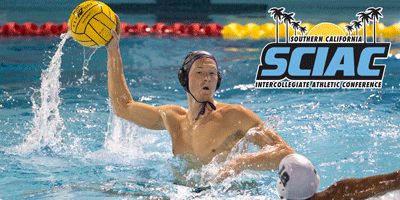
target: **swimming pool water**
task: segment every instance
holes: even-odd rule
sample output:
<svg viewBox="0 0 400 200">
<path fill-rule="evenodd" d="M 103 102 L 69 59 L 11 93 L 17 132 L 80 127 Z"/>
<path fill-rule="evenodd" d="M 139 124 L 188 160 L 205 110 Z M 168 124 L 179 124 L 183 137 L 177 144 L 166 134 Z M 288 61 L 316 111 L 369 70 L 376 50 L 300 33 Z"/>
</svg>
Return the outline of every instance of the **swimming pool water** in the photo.
<svg viewBox="0 0 400 200">
<path fill-rule="evenodd" d="M 3 61 L 0 68 L 0 161 L 0 199 L 87 199 L 108 198 L 112 199 L 141 198 L 190 199 L 194 198 L 245 199 L 278 199 L 276 188 L 277 173 L 266 171 L 247 171 L 212 188 L 199 193 L 192 193 L 193 187 L 206 182 L 220 166 L 214 163 L 203 166 L 172 155 L 169 134 L 165 131 L 154 131 L 146 130 L 112 115 L 107 89 L 106 52 L 104 47 L 97 50 L 92 56 L 85 71 L 83 63 L 93 52 L 83 48 L 71 39 L 67 40 L 62 50 L 63 54 L 58 67 L 61 71 L 51 71 L 50 76 L 60 73 L 49 82 L 47 95 L 40 91 L 45 81 L 42 71 L 54 66 L 50 62 L 56 51 L 61 38 L 10 38 L 0 41 L 2 47 L 0 55 Z M 400 121 L 400 60 L 393 55 L 388 59 L 375 62 L 387 64 L 382 89 L 373 90 L 347 90 L 343 89 L 321 90 L 257 90 L 253 86 L 261 50 L 269 41 L 238 40 L 234 41 L 215 38 L 123 38 L 120 44 L 126 79 L 134 100 L 156 105 L 173 104 L 187 107 L 186 94 L 177 79 L 177 71 L 188 52 L 195 50 L 205 50 L 211 52 L 217 59 L 223 77 L 221 86 L 215 95 L 217 101 L 243 105 L 252 110 L 264 121 L 273 116 L 279 116 L 280 125 L 275 131 L 299 153 L 309 158 L 317 169 L 321 177 L 320 192 L 336 181 L 350 177 L 361 177 L 391 172 L 399 169 L 400 153 L 399 125 Z M 400 197 L 399 191 L 375 199 L 392 199 Z M 42 124 L 35 125 L 35 119 L 44 117 L 45 122 L 53 122 L 46 127 Z M 248 142 L 242 141 L 235 147 L 238 151 L 245 146 L 251 146 Z M 35 108 L 45 104 L 54 105 L 35 112 Z M 399 45 L 392 43 L 392 49 Z M 173 184 L 179 180 L 182 184 Z"/>
</svg>

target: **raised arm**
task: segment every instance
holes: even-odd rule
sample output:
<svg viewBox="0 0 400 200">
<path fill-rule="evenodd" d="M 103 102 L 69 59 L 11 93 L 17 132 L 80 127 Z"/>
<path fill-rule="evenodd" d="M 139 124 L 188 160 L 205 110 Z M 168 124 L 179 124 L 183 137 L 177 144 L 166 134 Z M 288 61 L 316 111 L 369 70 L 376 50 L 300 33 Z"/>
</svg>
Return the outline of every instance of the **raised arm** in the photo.
<svg viewBox="0 0 400 200">
<path fill-rule="evenodd" d="M 113 37 L 110 42 L 106 45 L 108 60 L 107 64 L 108 72 L 108 88 L 111 104 L 112 102 L 113 111 L 116 115 L 120 117 L 130 121 L 140 126 L 150 129 L 166 129 L 162 119 L 161 114 L 163 110 L 167 106 L 161 106 L 157 107 L 143 103 L 134 101 L 126 83 L 126 82 L 123 70 L 123 65 L 119 47 L 119 42 L 121 30 L 119 17 L 116 14 L 117 24 L 117 30 L 112 30 L 111 32 Z"/>
<path fill-rule="evenodd" d="M 358 178 L 350 178 L 341 180 L 337 182 L 324 191 L 320 192 L 316 194 L 311 198 L 312 200 L 327 199 L 364 199 L 375 196 L 382 195 L 386 193 L 391 191 L 400 189 L 400 171 L 396 171 L 389 174 L 385 174 L 367 177 L 356 179 Z"/>
</svg>

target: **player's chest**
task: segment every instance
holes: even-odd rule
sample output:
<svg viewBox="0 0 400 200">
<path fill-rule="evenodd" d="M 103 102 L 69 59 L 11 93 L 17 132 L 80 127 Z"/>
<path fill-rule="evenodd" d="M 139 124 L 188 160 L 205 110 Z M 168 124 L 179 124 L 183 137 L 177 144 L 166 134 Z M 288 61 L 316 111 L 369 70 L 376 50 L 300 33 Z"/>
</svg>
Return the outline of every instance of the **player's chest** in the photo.
<svg viewBox="0 0 400 200">
<path fill-rule="evenodd" d="M 192 149 L 193 153 L 200 157 L 207 156 L 213 156 L 225 151 L 229 151 L 243 136 L 243 135 L 239 130 L 232 126 L 222 123 L 210 122 L 206 124 L 198 124 L 194 126 L 189 126 L 185 128 L 187 131 L 182 133 L 180 138 L 176 141 L 176 145 L 180 144 L 183 146 L 189 147 Z"/>
</svg>

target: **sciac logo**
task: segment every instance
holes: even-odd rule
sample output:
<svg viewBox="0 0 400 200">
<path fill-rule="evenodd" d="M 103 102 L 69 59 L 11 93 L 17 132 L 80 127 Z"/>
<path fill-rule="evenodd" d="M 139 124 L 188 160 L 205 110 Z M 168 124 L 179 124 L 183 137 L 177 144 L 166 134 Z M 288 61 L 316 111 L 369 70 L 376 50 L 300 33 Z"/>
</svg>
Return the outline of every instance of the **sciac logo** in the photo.
<svg viewBox="0 0 400 200">
<path fill-rule="evenodd" d="M 284 13 L 285 8 L 271 8 L 269 11 L 274 19 L 276 24 L 276 36 L 275 43 L 270 43 L 266 45 L 262 51 L 260 58 L 261 63 L 258 68 L 255 85 L 256 88 L 283 88 L 287 89 L 296 88 L 355 88 L 359 89 L 368 88 L 381 88 L 386 65 L 379 65 L 375 64 L 375 59 L 386 59 L 392 43 L 376 42 L 376 33 L 375 25 L 383 15 L 381 14 L 382 8 L 372 8 L 372 7 L 363 12 L 356 13 L 360 20 L 355 20 L 345 27 L 347 34 L 337 25 L 330 23 L 322 23 L 317 25 L 307 32 L 307 26 L 300 26 L 301 22 L 294 19 L 294 13 Z M 278 26 L 280 22 L 284 22 L 286 26 L 286 42 L 279 43 L 279 32 Z M 364 28 L 373 20 L 374 29 L 373 42 L 368 42 L 366 35 L 367 28 Z M 288 28 L 290 24 L 294 30 L 294 35 L 289 37 Z M 363 36 L 360 30 L 363 27 Z M 298 30 L 301 34 L 297 35 Z"/>
</svg>

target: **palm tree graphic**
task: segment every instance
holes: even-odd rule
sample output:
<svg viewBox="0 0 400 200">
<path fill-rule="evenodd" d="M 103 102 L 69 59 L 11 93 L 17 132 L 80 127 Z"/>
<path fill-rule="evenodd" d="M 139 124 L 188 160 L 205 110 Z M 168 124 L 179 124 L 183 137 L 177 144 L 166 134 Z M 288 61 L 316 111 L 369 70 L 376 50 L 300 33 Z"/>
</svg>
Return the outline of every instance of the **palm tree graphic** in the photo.
<svg viewBox="0 0 400 200">
<path fill-rule="evenodd" d="M 356 32 L 356 36 L 358 36 L 359 29 L 362 27 L 361 21 L 356 20 L 352 20 L 354 21 L 351 21 L 352 26 L 355 28 Z"/>
<path fill-rule="evenodd" d="M 373 42 L 376 43 L 376 22 L 379 22 L 379 18 L 383 18 L 383 14 L 382 16 L 381 11 L 384 9 L 381 7 L 375 8 L 371 7 L 365 10 L 370 12 L 367 14 L 371 15 L 371 16 L 373 20 Z"/>
<path fill-rule="evenodd" d="M 272 7 L 274 8 L 269 9 L 269 11 L 267 12 L 271 13 L 271 18 L 272 16 L 275 22 L 276 32 L 276 43 L 279 43 L 279 23 L 281 22 L 283 13 L 284 13 L 285 8 L 281 7 L 281 8 Z"/>
<path fill-rule="evenodd" d="M 368 13 L 364 12 L 360 12 L 355 15 L 360 18 L 358 19 L 364 23 L 364 43 L 368 42 L 367 41 L 366 30 L 367 32 L 367 22 L 369 25 L 369 23 L 371 19 L 370 15 Z"/>
<path fill-rule="evenodd" d="M 291 12 L 292 13 L 283 13 L 283 21 L 285 22 L 286 26 L 286 43 L 289 43 L 289 24 L 293 21 L 294 21 L 293 15 L 294 17 L 295 13 Z"/>
<path fill-rule="evenodd" d="M 299 30 L 302 35 L 304 35 L 307 31 L 307 27 L 305 26 L 300 26 Z"/>
<path fill-rule="evenodd" d="M 301 21 L 294 21 L 292 22 L 291 23 L 292 28 L 293 26 L 294 32 L 295 37 L 297 35 L 297 31 L 300 27 Z"/>
<path fill-rule="evenodd" d="M 354 30 L 354 27 L 351 25 L 346 25 L 345 27 L 346 31 L 350 34 L 348 35 L 351 36 L 351 34 Z"/>
</svg>

